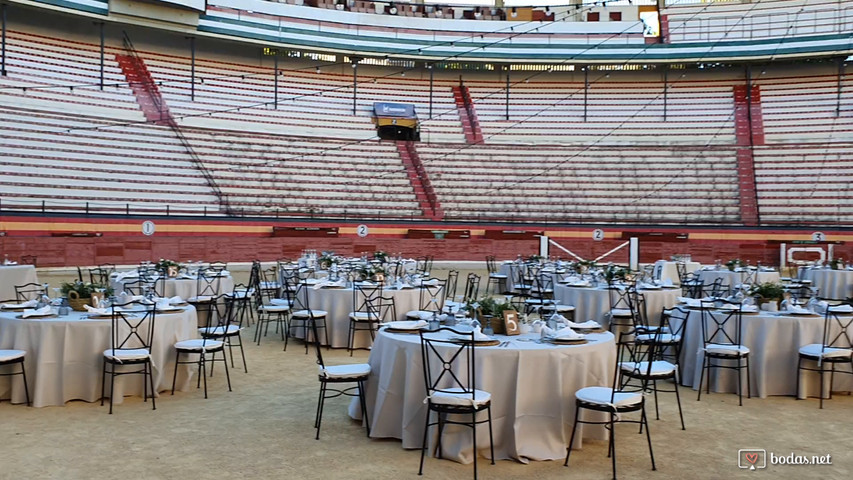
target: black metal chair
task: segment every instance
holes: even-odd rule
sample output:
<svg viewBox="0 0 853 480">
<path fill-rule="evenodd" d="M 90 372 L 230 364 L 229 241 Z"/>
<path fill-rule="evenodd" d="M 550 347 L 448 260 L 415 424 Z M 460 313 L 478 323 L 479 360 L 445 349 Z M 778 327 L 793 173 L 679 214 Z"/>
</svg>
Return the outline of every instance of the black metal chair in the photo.
<svg viewBox="0 0 853 480">
<path fill-rule="evenodd" d="M 109 285 L 110 279 L 110 275 L 115 272 L 115 264 L 102 264 L 95 268 L 89 270 L 90 282 L 96 284 L 104 285 L 105 286 Z"/>
<path fill-rule="evenodd" d="M 0 367 L 4 367 L 16 365 L 20 365 L 20 372 L 14 372 L 0 373 L 0 376 L 14 376 L 21 375 L 25 391 L 26 401 L 27 406 L 31 405 L 31 399 L 30 399 L 24 364 L 27 351 L 22 350 L 10 349 L 0 349 Z M 13 400 L 10 394 L 10 402 Z"/>
<path fill-rule="evenodd" d="M 442 327 L 435 331 L 419 330 L 426 391 L 427 412 L 425 421 L 420 463 L 419 476 L 423 473 L 424 458 L 426 454 L 428 433 L 431 426 L 438 426 L 438 455 L 441 456 L 441 436 L 445 424 L 463 425 L 472 429 L 474 455 L 474 478 L 477 479 L 477 426 L 488 422 L 491 461 L 494 465 L 494 450 L 491 415 L 491 393 L 477 389 L 475 345 L 474 333 L 470 331 L 461 332 L 449 327 Z M 470 421 L 450 420 L 449 415 L 458 416 L 470 416 Z M 478 420 L 477 414 L 485 411 L 488 419 Z M 429 421 L 434 411 L 436 415 L 436 422 Z"/>
<path fill-rule="evenodd" d="M 496 262 L 496 256 L 491 255 L 486 257 L 486 262 L 488 273 L 488 282 L 486 288 L 486 294 L 502 293 L 506 293 L 506 284 L 508 279 L 507 275 L 500 274 Z M 503 291 L 501 291 L 501 287 L 503 287 Z"/>
<path fill-rule="evenodd" d="M 322 329 L 324 333 L 325 343 L 329 349 L 330 345 L 326 323 L 328 312 L 321 310 L 310 308 L 310 301 L 308 289 L 312 288 L 305 282 L 300 281 L 293 286 L 293 280 L 285 279 L 285 289 L 288 299 L 291 311 L 291 322 L 289 328 L 302 328 L 303 332 L 307 355 L 308 351 L 308 346 L 312 342 L 310 333 L 314 334 L 317 330 Z M 319 344 L 320 340 L 318 336 L 314 335 L 313 336 L 313 342 Z M 289 331 L 285 338 L 285 343 L 284 348 L 286 351 L 287 343 L 287 339 L 291 336 Z M 288 292 L 292 289 L 293 291 L 292 295 Z"/>
<path fill-rule="evenodd" d="M 22 255 L 20 258 L 20 264 L 24 265 L 28 265 L 37 266 L 37 256 L 33 255 Z"/>
<path fill-rule="evenodd" d="M 843 317 L 830 306 L 825 312 L 822 343 L 805 345 L 799 349 L 797 373 L 797 397 L 800 393 L 800 376 L 802 370 L 815 372 L 819 372 L 820 384 L 820 408 L 823 409 L 823 402 L 826 395 L 824 377 L 828 372 L 830 377 L 828 392 L 829 400 L 832 395 L 832 385 L 836 371 L 836 365 L 842 365 L 846 364 L 851 366 L 851 372 L 840 371 L 840 373 L 853 374 L 853 316 Z M 803 366 L 804 362 L 814 363 L 815 367 Z"/>
<path fill-rule="evenodd" d="M 635 312 L 631 297 L 637 294 L 636 289 L 629 287 L 620 287 L 613 285 L 608 287 L 610 297 L 609 328 L 610 332 L 616 332 L 632 328 L 635 322 Z"/>
<path fill-rule="evenodd" d="M 27 284 L 15 286 L 16 300 L 21 303 L 27 302 L 33 300 L 38 300 L 47 295 L 47 289 L 44 284 L 32 283 L 27 283 Z"/>
<path fill-rule="evenodd" d="M 203 381 L 204 387 L 204 398 L 208 399 L 207 376 L 207 363 L 211 363 L 210 371 L 213 376 L 213 362 L 217 361 L 216 354 L 222 352 L 222 363 L 224 364 L 229 393 L 232 389 L 227 361 L 224 350 L 225 344 L 224 340 L 220 340 L 228 330 L 234 304 L 227 296 L 223 295 L 216 299 L 225 301 L 225 315 L 218 315 L 218 324 L 214 326 L 209 325 L 201 329 L 209 334 L 202 334 L 202 338 L 179 341 L 174 346 L 177 353 L 171 394 L 174 395 L 178 366 L 182 364 L 198 364 L 197 389 Z M 180 360 L 183 355 L 192 357 L 197 355 L 197 359 Z M 224 332 L 218 336 L 210 332 Z"/>
<path fill-rule="evenodd" d="M 215 321 L 216 307 L 216 298 L 220 293 L 221 276 L 217 274 L 208 274 L 206 270 L 200 269 L 197 274 L 196 287 L 196 294 L 186 301 L 194 306 L 202 321 L 203 325 L 210 325 Z"/>
<path fill-rule="evenodd" d="M 365 384 L 371 371 L 370 364 L 356 364 L 329 366 L 324 362 L 319 341 L 314 341 L 319 372 L 320 390 L 314 426 L 316 430 L 316 435 L 315 439 L 319 440 L 322 417 L 325 400 L 343 395 L 348 396 L 358 396 L 364 423 L 367 428 L 367 435 L 370 436 L 370 423 L 367 411 L 364 382 Z M 315 317 L 309 315 L 305 320 L 315 339 L 319 336 Z M 343 389 L 329 388 L 329 384 L 339 385 L 338 384 L 356 383 L 356 385 Z"/>
<path fill-rule="evenodd" d="M 135 301 L 120 305 L 113 304 L 111 308 L 111 325 L 110 348 L 103 352 L 103 362 L 101 404 L 103 407 L 105 395 L 105 375 L 110 374 L 110 415 L 113 409 L 115 377 L 134 374 L 143 376 L 144 399 L 147 403 L 149 386 L 151 390 L 152 409 L 156 410 L 155 398 L 156 394 L 153 379 L 151 351 L 154 337 L 156 309 L 153 304 L 141 301 Z"/>
<path fill-rule="evenodd" d="M 383 298 L 382 293 L 383 289 L 381 284 L 367 286 L 358 284 L 353 286 L 353 302 L 354 310 L 349 313 L 349 325 L 347 349 L 352 357 L 354 346 L 355 336 L 358 331 L 368 332 L 371 338 L 371 343 L 375 338 L 375 334 L 382 319 L 382 306 Z"/>
<path fill-rule="evenodd" d="M 255 340 L 259 346 L 262 336 L 267 336 L 270 323 L 275 325 L 275 333 L 281 332 L 281 338 L 285 343 L 290 332 L 288 328 L 289 324 L 291 307 L 290 298 L 287 291 L 278 287 L 272 288 L 265 288 L 265 284 L 263 280 L 258 285 L 252 289 L 257 317 L 255 333 Z M 259 270 L 260 278 L 263 278 L 262 271 Z M 283 298 L 278 298 L 284 292 Z"/>
<path fill-rule="evenodd" d="M 711 369 L 721 369 L 736 370 L 738 377 L 738 389 L 739 405 L 742 405 L 742 371 L 746 369 L 747 390 L 748 398 L 751 398 L 749 367 L 749 348 L 741 344 L 742 328 L 742 304 L 723 300 L 717 300 L 724 305 L 731 305 L 728 309 L 718 310 L 713 303 L 701 302 L 702 329 L 703 339 L 703 356 L 697 400 L 701 399 L 702 383 L 707 375 L 707 393 L 710 393 Z"/>
<path fill-rule="evenodd" d="M 419 288 L 419 309 L 407 312 L 406 317 L 413 320 L 425 319 L 434 315 L 440 315 L 443 311 L 445 299 L 446 287 L 445 283 L 439 279 L 423 280 Z"/>
<path fill-rule="evenodd" d="M 229 353 L 232 369 L 234 366 L 233 348 L 239 346 L 245 373 L 248 373 L 246 359 L 243 346 L 241 332 L 249 310 L 249 305 L 253 291 L 242 284 L 237 284 L 233 289 L 231 293 L 220 296 L 217 306 L 219 320 L 216 325 L 209 325 L 198 330 L 202 338 L 218 339 L 224 341 Z"/>
<path fill-rule="evenodd" d="M 609 431 L 608 455 L 611 459 L 613 479 L 616 477 L 615 423 L 632 423 L 640 425 L 640 433 L 645 429 L 652 466 L 652 470 L 656 470 L 645 405 L 645 397 L 643 393 L 647 390 L 648 384 L 653 375 L 654 362 L 640 362 L 616 363 L 612 387 L 594 386 L 582 388 L 575 393 L 576 402 L 575 417 L 564 466 L 568 466 L 578 423 L 604 425 Z M 621 332 L 617 348 L 617 359 L 632 357 L 624 351 L 630 344 L 630 332 Z M 608 414 L 608 419 L 603 421 L 581 420 L 582 409 Z M 626 375 L 637 379 L 640 383 L 638 388 L 622 389 L 619 381 Z M 643 358 L 655 359 L 656 342 L 652 341 L 645 346 Z M 624 414 L 640 412 L 640 420 L 628 419 Z"/>
</svg>

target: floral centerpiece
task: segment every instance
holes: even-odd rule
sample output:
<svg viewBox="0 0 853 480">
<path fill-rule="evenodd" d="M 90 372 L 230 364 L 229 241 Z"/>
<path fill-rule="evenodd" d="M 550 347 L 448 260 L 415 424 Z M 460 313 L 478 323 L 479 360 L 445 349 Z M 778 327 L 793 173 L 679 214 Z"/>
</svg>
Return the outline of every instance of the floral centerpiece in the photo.
<svg viewBox="0 0 853 480">
<path fill-rule="evenodd" d="M 325 270 L 330 269 L 333 263 L 338 263 L 338 258 L 333 251 L 324 251 L 318 258 L 318 265 L 321 270 Z"/>
<path fill-rule="evenodd" d="M 382 263 L 387 263 L 389 259 L 389 255 L 387 252 L 379 250 L 380 251 L 375 251 L 373 254 L 373 259 Z"/>
<path fill-rule="evenodd" d="M 596 262 L 594 261 L 580 260 L 582 261 L 575 262 L 573 266 L 576 273 L 581 274 L 587 273 L 596 267 Z"/>
<path fill-rule="evenodd" d="M 780 283 L 767 282 L 765 283 L 755 285 L 749 289 L 749 295 L 755 297 L 756 304 L 760 306 L 765 303 L 771 302 L 775 302 L 778 308 L 779 304 L 783 298 L 785 291 L 783 285 Z"/>
<path fill-rule="evenodd" d="M 528 262 L 533 263 L 540 263 L 544 261 L 545 259 L 546 258 L 540 255 L 534 254 L 535 255 L 530 255 L 527 259 Z"/>
<path fill-rule="evenodd" d="M 504 311 L 514 311 L 515 307 L 507 300 L 493 297 L 482 297 L 476 304 L 475 308 L 482 323 L 484 321 L 490 323 L 495 333 L 505 333 L 502 317 Z M 497 317 L 502 320 L 492 322 L 492 319 Z"/>
<path fill-rule="evenodd" d="M 735 269 L 744 265 L 744 263 L 741 259 L 737 258 L 727 261 L 725 264 L 730 271 L 735 271 Z"/>
<path fill-rule="evenodd" d="M 161 258 L 159 261 L 154 264 L 156 271 L 161 272 L 165 272 L 166 276 L 173 277 L 177 276 L 181 268 L 184 266 L 175 261 L 169 259 L 165 259 Z"/>
<path fill-rule="evenodd" d="M 623 281 L 627 279 L 629 272 L 628 270 L 622 267 L 613 264 L 609 264 L 604 268 L 603 275 L 608 285 L 612 285 L 616 281 Z"/>
<path fill-rule="evenodd" d="M 362 280 L 371 280 L 377 282 L 384 282 L 386 273 L 384 266 L 380 264 L 365 264 L 354 269 L 353 272 Z"/>
<path fill-rule="evenodd" d="M 98 302 L 102 299 L 112 296 L 115 293 L 111 287 L 96 283 L 87 283 L 77 281 L 73 282 L 61 283 L 61 292 L 68 300 L 70 307 L 76 311 L 85 311 L 85 305 L 90 305 L 96 307 Z"/>
<path fill-rule="evenodd" d="M 834 258 L 828 262 L 829 267 L 833 270 L 837 270 L 841 268 L 844 268 L 844 264 L 843 259 L 839 258 Z"/>
</svg>

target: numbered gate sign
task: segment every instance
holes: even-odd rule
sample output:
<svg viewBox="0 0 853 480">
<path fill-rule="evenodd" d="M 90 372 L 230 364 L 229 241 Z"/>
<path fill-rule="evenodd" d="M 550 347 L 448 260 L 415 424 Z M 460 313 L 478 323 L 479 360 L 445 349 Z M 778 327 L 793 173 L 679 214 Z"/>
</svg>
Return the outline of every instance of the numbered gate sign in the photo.
<svg viewBox="0 0 853 480">
<path fill-rule="evenodd" d="M 362 224 L 357 226 L 357 234 L 358 236 L 363 238 L 368 236 L 369 230 L 367 225 Z"/>
<path fill-rule="evenodd" d="M 605 237 L 604 231 L 600 229 L 594 229 L 593 232 L 592 237 L 594 241 L 602 241 Z"/>
</svg>

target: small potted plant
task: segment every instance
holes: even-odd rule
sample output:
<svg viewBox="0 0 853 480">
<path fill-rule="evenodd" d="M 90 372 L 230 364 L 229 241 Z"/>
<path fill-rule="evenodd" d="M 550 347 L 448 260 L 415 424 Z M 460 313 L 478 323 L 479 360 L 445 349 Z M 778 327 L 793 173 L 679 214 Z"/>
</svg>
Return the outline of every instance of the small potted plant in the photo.
<svg viewBox="0 0 853 480">
<path fill-rule="evenodd" d="M 767 282 L 753 286 L 749 291 L 749 295 L 754 297 L 757 305 L 763 309 L 767 309 L 762 306 L 766 303 L 770 303 L 778 309 L 780 303 L 784 296 L 785 291 L 783 285 L 780 283 Z"/>
<path fill-rule="evenodd" d="M 735 271 L 735 269 L 742 266 L 743 265 L 743 261 L 739 258 L 735 258 L 730 260 L 725 264 L 730 271 Z"/>
<path fill-rule="evenodd" d="M 500 300 L 493 297 L 482 297 L 477 304 L 477 311 L 483 327 L 488 323 L 492 328 L 495 333 L 505 334 L 503 321 L 502 320 L 503 312 L 509 310 L 516 310 L 507 300 Z M 500 318 L 502 321 L 491 321 L 496 317 Z"/>
<path fill-rule="evenodd" d="M 96 308 L 100 300 L 112 296 L 114 292 L 111 287 L 95 283 L 85 283 L 78 281 L 73 282 L 69 282 L 61 284 L 61 292 L 68 300 L 69 306 L 76 311 L 85 311 L 85 305 L 90 305 Z"/>
<path fill-rule="evenodd" d="M 324 251 L 318 258 L 318 265 L 321 270 L 326 270 L 330 269 L 333 263 L 337 263 L 337 258 L 334 253 L 335 252 L 329 251 Z"/>
<path fill-rule="evenodd" d="M 609 264 L 605 267 L 603 275 L 609 287 L 616 281 L 621 281 L 626 280 L 628 274 L 628 270 L 613 264 Z"/>
<path fill-rule="evenodd" d="M 154 264 L 157 272 L 165 272 L 166 275 L 170 277 L 176 277 L 183 266 L 179 263 L 175 261 L 161 258 L 159 261 Z"/>
<path fill-rule="evenodd" d="M 375 251 L 373 254 L 373 259 L 381 263 L 387 263 L 389 258 L 389 254 L 385 252 L 380 250 L 381 251 Z"/>
<path fill-rule="evenodd" d="M 532 255 L 530 255 L 526 260 L 530 263 L 543 263 L 545 259 L 543 256 L 536 254 Z"/>
</svg>

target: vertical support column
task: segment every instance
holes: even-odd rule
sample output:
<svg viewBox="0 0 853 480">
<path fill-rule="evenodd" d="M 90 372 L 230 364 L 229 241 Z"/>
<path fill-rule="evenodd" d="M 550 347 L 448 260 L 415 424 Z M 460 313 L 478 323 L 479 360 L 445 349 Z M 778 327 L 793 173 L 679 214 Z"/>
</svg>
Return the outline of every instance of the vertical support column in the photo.
<svg viewBox="0 0 853 480">
<path fill-rule="evenodd" d="M 358 59 L 352 58 L 353 80 L 353 93 L 352 114 L 355 115 L 357 107 L 357 77 Z"/>
<path fill-rule="evenodd" d="M 5 3 L 0 6 L 0 28 L 2 30 L 0 42 L 0 76 L 6 76 L 6 30 L 7 10 L 7 6 Z"/>
<path fill-rule="evenodd" d="M 550 244 L 549 241 L 549 237 L 545 235 L 542 235 L 538 237 L 540 238 L 539 247 L 539 255 L 545 258 L 549 258 L 549 248 Z"/>
<path fill-rule="evenodd" d="M 630 237 L 629 242 L 629 269 L 633 271 L 638 271 L 639 269 L 640 250 L 639 245 L 639 237 Z"/>
<path fill-rule="evenodd" d="M 584 100 L 583 121 L 586 122 L 587 120 L 588 95 L 589 85 L 589 66 L 585 66 L 581 68 L 583 68 L 584 74 Z"/>
<path fill-rule="evenodd" d="M 194 101 L 195 91 L 195 56 L 196 52 L 195 45 L 195 37 L 188 37 L 190 41 L 191 55 L 191 101 Z"/>
<path fill-rule="evenodd" d="M 104 22 L 99 22 L 100 49 L 100 90 L 104 90 L 105 62 L 105 41 Z"/>
<path fill-rule="evenodd" d="M 506 72 L 506 88 L 505 109 L 505 113 L 506 121 L 510 119 L 509 107 L 510 95 L 510 66 L 505 64 Z"/>
<path fill-rule="evenodd" d="M 753 132 L 752 123 L 753 125 L 752 116 L 752 89 L 751 66 L 752 65 L 748 64 L 745 66 L 746 88 L 746 102 L 747 122 L 749 134 L 749 143 L 750 149 L 754 144 Z"/>
<path fill-rule="evenodd" d="M 432 63 L 427 63 L 427 67 L 429 71 L 429 111 L 428 118 L 432 120 L 433 102 L 433 92 L 434 72 Z"/>
<path fill-rule="evenodd" d="M 780 271 L 783 275 L 784 277 L 784 270 L 787 266 L 786 261 L 787 261 L 786 252 L 787 248 L 786 243 L 781 243 L 780 246 Z"/>
<path fill-rule="evenodd" d="M 279 74 L 278 61 L 278 57 L 277 53 L 274 57 L 274 109 L 278 110 L 278 78 Z"/>
<path fill-rule="evenodd" d="M 668 91 L 669 87 L 668 82 L 668 74 L 669 66 L 665 64 L 663 73 L 664 79 L 663 106 L 664 106 L 663 117 L 663 121 L 665 122 L 667 121 L 668 107 Z"/>
<path fill-rule="evenodd" d="M 841 109 L 842 95 L 842 89 L 844 74 L 845 63 L 845 59 L 839 57 L 838 62 L 837 87 L 837 103 L 835 115 L 836 117 L 840 116 Z"/>
</svg>

